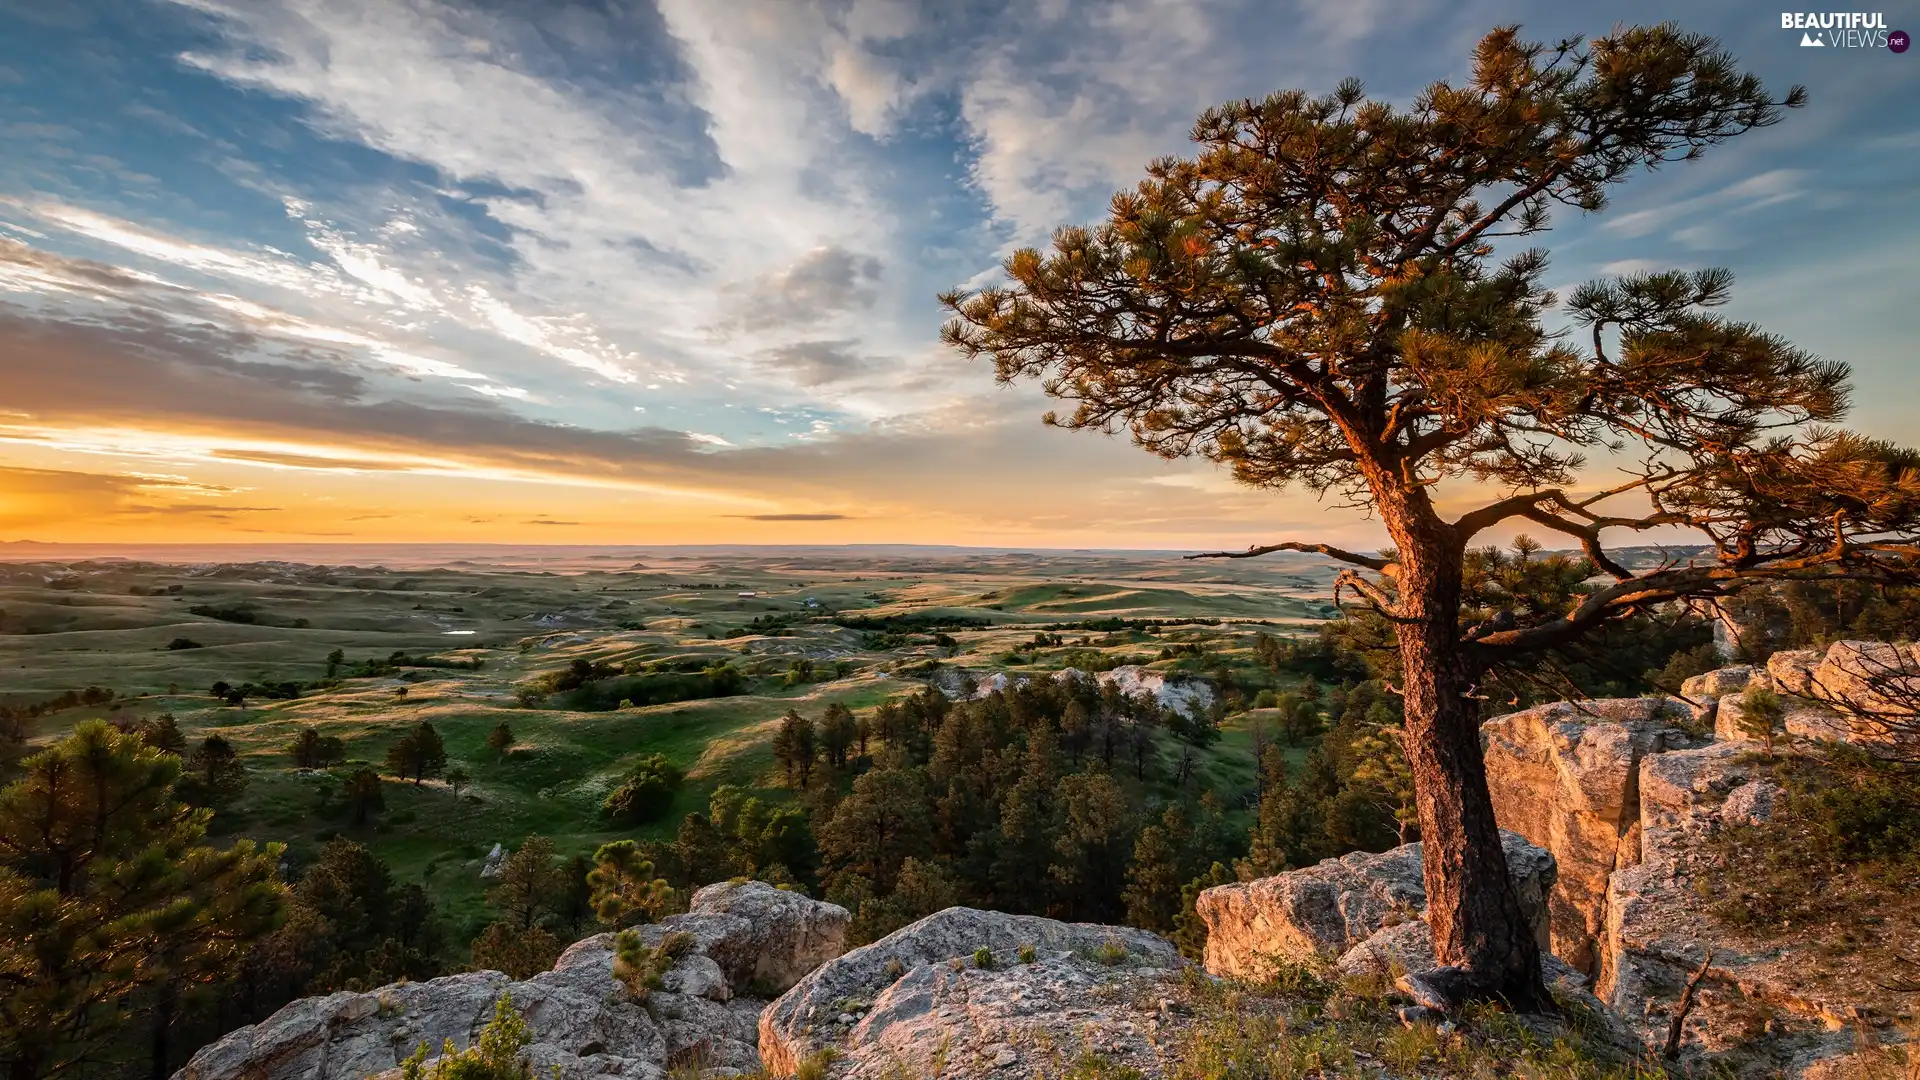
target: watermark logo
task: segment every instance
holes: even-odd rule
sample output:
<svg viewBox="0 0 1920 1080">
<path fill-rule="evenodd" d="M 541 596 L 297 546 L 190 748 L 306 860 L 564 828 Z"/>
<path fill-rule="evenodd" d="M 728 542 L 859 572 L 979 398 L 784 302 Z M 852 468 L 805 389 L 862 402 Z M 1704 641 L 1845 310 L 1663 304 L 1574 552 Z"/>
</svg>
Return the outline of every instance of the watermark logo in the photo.
<svg viewBox="0 0 1920 1080">
<path fill-rule="evenodd" d="M 1781 29 L 1800 32 L 1799 45 L 1804 48 L 1885 48 L 1897 53 L 1904 52 L 1910 45 L 1910 37 L 1905 31 L 1889 30 L 1883 12 L 1783 12 L 1781 16 Z"/>
</svg>

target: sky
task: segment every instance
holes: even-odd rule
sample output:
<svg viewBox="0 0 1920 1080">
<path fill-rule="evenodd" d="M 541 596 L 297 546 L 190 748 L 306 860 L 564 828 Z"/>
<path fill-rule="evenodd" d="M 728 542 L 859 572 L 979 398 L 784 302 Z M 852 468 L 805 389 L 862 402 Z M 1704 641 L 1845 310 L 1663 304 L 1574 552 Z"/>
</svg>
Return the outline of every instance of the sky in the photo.
<svg viewBox="0 0 1920 1080">
<path fill-rule="evenodd" d="M 1463 78 L 1474 40 L 1502 22 L 1545 40 L 1667 18 L 1718 36 L 1774 89 L 1805 83 L 1811 105 L 1690 163 L 1636 178 L 1601 216 L 1562 210 L 1547 238 L 1558 284 L 1647 268 L 1729 266 L 1738 275 L 1731 311 L 1855 369 L 1858 429 L 1905 440 L 1920 391 L 1911 345 L 1920 218 L 1920 53 L 1803 45 L 1775 11 L 1748 3 L 1576 4 L 1514 0 L 1347 0 L 1337 3 L 1165 0 L 592 0 L 71 0 L 0 0 L 0 538 L 60 542 L 942 543 L 1068 547 L 1211 548 L 1296 537 L 1377 543 L 1376 523 L 1302 493 L 1243 490 L 1202 461 L 1164 462 L 1119 440 L 1043 428 L 1045 398 L 941 347 L 939 291 L 994 280 L 1000 260 L 1064 224 L 1089 222 L 1158 155 L 1183 153 L 1194 115 L 1219 102 L 1296 86 L 1320 93 L 1357 74 L 1374 94 L 1404 104 L 1431 80 Z M 1889 28 L 1920 29 L 1920 7 L 1884 13 Z"/>
</svg>

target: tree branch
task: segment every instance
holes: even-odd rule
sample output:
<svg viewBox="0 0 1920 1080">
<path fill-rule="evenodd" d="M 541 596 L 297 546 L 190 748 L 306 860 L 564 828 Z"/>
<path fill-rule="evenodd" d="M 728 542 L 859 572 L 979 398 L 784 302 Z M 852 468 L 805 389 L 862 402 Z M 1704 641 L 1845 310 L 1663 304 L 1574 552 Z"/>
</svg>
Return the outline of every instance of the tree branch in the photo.
<svg viewBox="0 0 1920 1080">
<path fill-rule="evenodd" d="M 1320 554 L 1339 561 L 1366 568 L 1393 577 L 1395 564 L 1387 559 L 1359 554 L 1322 543 L 1294 542 L 1284 542 L 1275 544 L 1251 546 L 1243 552 L 1210 552 L 1182 556 L 1186 560 L 1211 559 L 1235 559 L 1250 558 L 1279 551 L 1289 551 Z"/>
</svg>

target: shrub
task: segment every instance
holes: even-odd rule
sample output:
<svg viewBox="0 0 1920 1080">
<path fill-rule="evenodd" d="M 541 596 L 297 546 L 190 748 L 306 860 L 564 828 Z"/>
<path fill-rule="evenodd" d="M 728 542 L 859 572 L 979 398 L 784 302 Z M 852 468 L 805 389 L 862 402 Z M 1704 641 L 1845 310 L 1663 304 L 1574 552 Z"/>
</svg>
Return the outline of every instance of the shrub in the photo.
<svg viewBox="0 0 1920 1080">
<path fill-rule="evenodd" d="M 513 1007 L 510 994 L 503 994 L 496 1004 L 493 1018 L 467 1051 L 458 1050 L 450 1039 L 444 1043 L 442 1054 L 429 1070 L 426 1065 L 428 1046 L 424 1041 L 415 1052 L 401 1064 L 403 1080 L 528 1080 L 532 1070 L 520 1054 L 533 1040 L 524 1017 Z"/>
<path fill-rule="evenodd" d="M 991 948 L 983 946 L 976 949 L 973 955 L 974 964 L 978 969 L 991 970 L 994 966 L 994 957 Z"/>
<path fill-rule="evenodd" d="M 186 637 L 176 637 L 169 642 L 165 649 L 172 651 L 186 650 L 203 648 L 203 644 Z"/>
<path fill-rule="evenodd" d="M 1037 961 L 1037 951 L 1034 945 L 1030 944 L 1024 944 L 1019 947 L 1018 956 L 1020 963 L 1025 964 L 1031 964 Z"/>
<path fill-rule="evenodd" d="M 601 811 L 617 824 L 630 825 L 657 820 L 667 813 L 685 777 L 683 772 L 661 755 L 653 754 L 645 758 L 631 769 L 619 787 L 604 800 Z"/>
</svg>

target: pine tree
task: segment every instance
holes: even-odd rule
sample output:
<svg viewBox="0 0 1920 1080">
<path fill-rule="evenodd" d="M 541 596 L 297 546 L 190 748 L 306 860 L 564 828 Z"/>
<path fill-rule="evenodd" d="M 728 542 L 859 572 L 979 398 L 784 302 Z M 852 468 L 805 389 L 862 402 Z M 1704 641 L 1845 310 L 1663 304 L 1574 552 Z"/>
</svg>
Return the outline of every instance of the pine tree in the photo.
<svg viewBox="0 0 1920 1080">
<path fill-rule="evenodd" d="M 557 910 L 566 884 L 551 840 L 537 835 L 528 837 L 519 848 L 504 860 L 494 885 L 486 894 L 487 901 L 500 911 L 503 921 L 518 930 L 530 929 L 544 916 Z"/>
<path fill-rule="evenodd" d="M 515 743 L 515 736 L 507 722 L 502 721 L 488 733 L 486 742 L 487 746 L 503 758 Z"/>
<path fill-rule="evenodd" d="M 789 709 L 783 717 L 773 740 L 772 748 L 777 760 L 781 761 L 787 783 L 792 785 L 796 771 L 799 773 L 800 787 L 807 788 L 816 753 L 814 724 L 795 710 Z"/>
<path fill-rule="evenodd" d="M 350 809 L 352 823 L 355 828 L 365 825 L 372 814 L 383 811 L 385 807 L 381 778 L 372 768 L 363 766 L 355 771 L 347 780 L 344 793 Z"/>
<path fill-rule="evenodd" d="M 212 811 L 189 808 L 172 793 L 182 767 L 180 760 L 100 721 L 89 721 L 58 744 L 24 761 L 22 777 L 0 791 L 0 986 L 0 1055 L 10 1060 L 9 1077 L 28 1080 L 54 1075 L 127 1039 L 126 1023 L 144 1021 L 154 1071 L 164 1075 L 172 1064 L 171 1032 L 190 990 L 235 977 L 246 954 L 285 915 L 286 891 L 273 877 L 281 847 L 241 841 L 221 851 L 202 844 Z"/>
<path fill-rule="evenodd" d="M 843 703 L 835 702 L 826 709 L 819 731 L 819 739 L 822 750 L 829 764 L 836 769 L 847 766 L 849 751 L 858 738 L 858 724 L 850 710 Z"/>
<path fill-rule="evenodd" d="M 1774 753 L 1775 740 L 1780 732 L 1785 713 L 1784 706 L 1777 694 L 1767 687 L 1755 685 L 1747 687 L 1739 699 L 1739 726 L 1742 733 L 1763 743 L 1766 756 L 1770 761 Z"/>
<path fill-rule="evenodd" d="M 179 755 L 184 752 L 189 742 L 179 727 L 174 714 L 168 712 L 142 725 L 139 732 L 146 744 L 163 752 Z"/>
<path fill-rule="evenodd" d="M 1168 806 L 1159 821 L 1142 829 L 1135 843 L 1124 896 L 1127 924 L 1162 933 L 1171 931 L 1180 912 L 1181 890 L 1189 878 L 1183 871 L 1188 852 L 1194 841 L 1193 831 L 1185 815 L 1178 806 Z"/>
<path fill-rule="evenodd" d="M 221 736 L 213 735 L 204 740 L 187 759 L 187 770 L 176 788 L 185 801 L 198 806 L 221 807 L 227 805 L 244 793 L 248 780 L 244 766 L 231 742 Z"/>
<path fill-rule="evenodd" d="M 1405 108 L 1368 98 L 1356 79 L 1319 99 L 1294 90 L 1211 109 L 1195 123 L 1196 156 L 1156 160 L 1099 227 L 1057 229 L 1051 254 L 1021 249 L 1003 267 L 1011 283 L 948 293 L 944 338 L 965 355 L 991 357 L 1001 380 L 1034 379 L 1073 410 L 1048 419 L 1070 429 L 1129 432 L 1142 448 L 1169 457 L 1206 456 L 1255 488 L 1298 484 L 1370 506 L 1393 543 L 1380 555 L 1291 540 L 1218 557 L 1314 550 L 1344 564 L 1338 594 L 1382 615 L 1397 662 L 1424 854 L 1428 911 L 1446 999 L 1495 998 L 1521 1010 L 1547 1005 L 1537 946 L 1508 874 L 1479 750 L 1476 687 L 1668 602 L 1726 594 L 1756 581 L 1905 575 L 1920 533 L 1920 455 L 1832 428 L 1847 410 L 1846 369 L 1714 312 L 1730 297 L 1731 274 L 1718 270 L 1633 274 L 1576 288 L 1564 307 L 1577 335 L 1548 326 L 1547 253 L 1521 246 L 1549 228 L 1555 205 L 1597 213 L 1616 184 L 1777 120 L 1806 97 L 1799 87 L 1776 99 L 1712 39 L 1663 23 L 1545 47 L 1498 28 L 1478 44 L 1469 83 L 1436 83 Z M 1473 539 L 1519 517 L 1578 542 L 1603 580 L 1554 609 L 1477 613 L 1465 602 Z M 1710 557 L 1633 570 L 1608 553 L 1614 535 L 1687 527 L 1713 549 Z M 1584 452 L 1596 447 L 1642 465 L 1635 477 L 1597 494 L 1575 493 Z M 1434 496 L 1451 479 L 1493 482 L 1507 494 L 1448 518 Z"/>
<path fill-rule="evenodd" d="M 615 930 L 654 920 L 664 914 L 672 899 L 672 889 L 664 879 L 655 876 L 655 865 L 643 857 L 635 841 L 623 840 L 601 845 L 594 854 L 594 866 L 587 879 L 592 891 L 592 906 L 597 919 Z"/>
<path fill-rule="evenodd" d="M 561 953 L 561 944 L 551 932 L 541 926 L 520 926 L 508 919 L 491 923 L 471 944 L 472 966 L 477 969 L 502 971 L 516 980 L 526 980 L 551 969 Z"/>
</svg>

